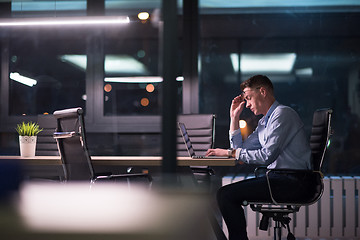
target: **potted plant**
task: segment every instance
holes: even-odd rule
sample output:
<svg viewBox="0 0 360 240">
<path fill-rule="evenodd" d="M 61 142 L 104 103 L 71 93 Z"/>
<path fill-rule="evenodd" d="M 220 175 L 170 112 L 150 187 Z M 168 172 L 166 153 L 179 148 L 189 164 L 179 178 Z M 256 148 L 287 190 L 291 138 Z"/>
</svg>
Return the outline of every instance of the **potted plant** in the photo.
<svg viewBox="0 0 360 240">
<path fill-rule="evenodd" d="M 23 157 L 34 157 L 35 155 L 37 137 L 38 133 L 39 133 L 44 129 L 40 129 L 39 125 L 37 123 L 31 122 L 21 122 L 23 123 L 17 125 L 16 130 L 17 131 L 19 135 L 20 151 L 20 155 Z"/>
</svg>

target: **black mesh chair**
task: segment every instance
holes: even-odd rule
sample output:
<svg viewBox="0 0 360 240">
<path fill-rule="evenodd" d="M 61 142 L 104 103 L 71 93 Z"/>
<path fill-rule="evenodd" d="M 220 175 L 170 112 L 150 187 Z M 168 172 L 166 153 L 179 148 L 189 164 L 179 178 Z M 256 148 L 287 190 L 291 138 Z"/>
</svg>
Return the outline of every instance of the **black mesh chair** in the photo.
<svg viewBox="0 0 360 240">
<path fill-rule="evenodd" d="M 151 176 L 147 173 L 138 173 L 112 174 L 108 173 L 103 175 L 95 173 L 91 160 L 87 145 L 83 111 L 83 108 L 70 108 L 72 109 L 67 109 L 56 111 L 53 114 L 57 122 L 57 127 L 53 137 L 57 140 L 58 149 L 60 153 L 62 164 L 64 169 L 65 181 L 90 181 L 93 183 L 100 180 L 127 181 L 130 179 L 138 180 L 139 178 L 145 180 L 150 183 L 152 182 Z"/>
<path fill-rule="evenodd" d="M 250 205 L 251 210 L 262 213 L 262 217 L 259 228 L 265 231 L 268 229 L 269 219 L 272 218 L 275 223 L 274 228 L 274 240 L 280 240 L 282 235 L 281 230 L 283 226 L 288 230 L 287 240 L 295 240 L 295 236 L 291 233 L 289 225 L 291 219 L 288 215 L 299 211 L 301 206 L 305 206 L 310 205 L 316 202 L 321 198 L 323 191 L 323 174 L 321 173 L 321 169 L 331 132 L 330 122 L 332 113 L 332 109 L 321 109 L 315 111 L 313 117 L 312 131 L 310 138 L 310 144 L 312 156 L 313 170 L 301 170 L 279 169 L 275 169 L 271 170 L 264 167 L 260 167 L 255 170 L 255 176 L 258 177 L 262 170 L 266 175 L 271 198 L 271 202 L 243 202 L 243 206 Z M 276 172 L 282 174 L 290 174 L 303 176 L 310 184 L 308 194 L 301 199 L 297 199 L 296 201 L 289 201 L 289 202 L 282 200 L 274 194 L 269 176 L 270 172 Z"/>
</svg>

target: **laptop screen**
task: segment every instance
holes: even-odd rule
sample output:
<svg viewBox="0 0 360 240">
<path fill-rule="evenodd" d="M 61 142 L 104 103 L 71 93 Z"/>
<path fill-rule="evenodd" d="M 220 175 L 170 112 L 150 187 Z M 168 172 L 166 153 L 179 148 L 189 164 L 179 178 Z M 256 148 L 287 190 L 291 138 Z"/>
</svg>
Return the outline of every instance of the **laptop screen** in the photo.
<svg viewBox="0 0 360 240">
<path fill-rule="evenodd" d="M 191 157 L 195 155 L 195 153 L 191 142 L 186 128 L 184 123 L 178 122 L 180 123 L 178 123 L 181 134 L 185 144 L 188 152 L 190 156 Z"/>
</svg>

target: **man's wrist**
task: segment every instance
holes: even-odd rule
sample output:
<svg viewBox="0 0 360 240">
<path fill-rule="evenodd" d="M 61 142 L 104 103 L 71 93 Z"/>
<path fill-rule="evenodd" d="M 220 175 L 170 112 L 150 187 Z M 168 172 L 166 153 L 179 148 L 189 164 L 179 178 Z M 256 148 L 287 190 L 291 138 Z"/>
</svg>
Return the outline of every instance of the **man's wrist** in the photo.
<svg viewBox="0 0 360 240">
<path fill-rule="evenodd" d="M 233 158 L 235 158 L 235 155 L 236 149 L 230 148 L 228 150 L 227 148 L 228 157 Z"/>
</svg>

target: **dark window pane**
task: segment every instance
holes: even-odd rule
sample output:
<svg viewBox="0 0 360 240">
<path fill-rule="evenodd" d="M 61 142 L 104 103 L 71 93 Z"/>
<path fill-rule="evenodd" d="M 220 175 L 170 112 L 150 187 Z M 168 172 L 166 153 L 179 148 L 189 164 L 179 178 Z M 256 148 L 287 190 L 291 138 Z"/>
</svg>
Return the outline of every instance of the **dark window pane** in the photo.
<svg viewBox="0 0 360 240">
<path fill-rule="evenodd" d="M 82 40 L 67 37 L 60 33 L 54 35 L 50 32 L 44 32 L 38 34 L 34 33 L 24 34 L 14 37 L 10 40 L 9 63 L 9 115 L 37 115 L 45 112 L 50 113 L 58 109 L 73 107 L 81 107 L 85 108 L 85 101 L 86 97 L 85 88 L 86 59 L 85 50 L 86 43 Z M 25 77 L 37 82 L 35 85 L 26 85 L 28 82 L 19 82 L 18 77 Z"/>
<path fill-rule="evenodd" d="M 238 15 L 208 15 L 203 12 L 201 24 L 202 34 L 201 47 L 200 102 L 200 111 L 204 113 L 213 113 L 217 114 L 216 141 L 216 147 L 228 147 L 229 108 L 232 98 L 240 93 L 239 84 L 254 74 L 265 74 L 273 81 L 276 97 L 279 102 L 292 107 L 298 112 L 305 125 L 306 131 L 310 134 L 313 113 L 317 108 L 331 107 L 334 111 L 332 122 L 333 133 L 330 146 L 327 152 L 323 170 L 328 174 L 360 174 L 360 154 L 357 146 L 360 122 L 359 79 L 360 65 L 360 41 L 358 24 L 360 20 L 360 14 L 355 11 L 350 13 L 337 12 L 332 12 L 327 9 L 311 12 L 301 11 L 295 8 L 291 11 L 280 11 L 266 14 L 258 13 L 254 10 L 251 14 L 240 11 Z M 256 126 L 258 118 L 247 110 L 242 114 L 241 118 L 247 121 L 250 133 Z"/>
</svg>

